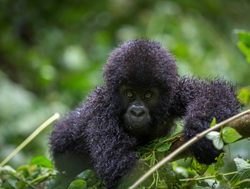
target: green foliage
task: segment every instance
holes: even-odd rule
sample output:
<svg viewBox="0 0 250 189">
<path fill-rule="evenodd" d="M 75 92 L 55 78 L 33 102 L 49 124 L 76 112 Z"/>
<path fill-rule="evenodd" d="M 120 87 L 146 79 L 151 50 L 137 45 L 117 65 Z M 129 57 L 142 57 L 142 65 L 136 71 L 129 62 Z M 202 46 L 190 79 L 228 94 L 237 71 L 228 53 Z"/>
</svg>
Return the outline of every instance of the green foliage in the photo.
<svg viewBox="0 0 250 189">
<path fill-rule="evenodd" d="M 69 189 L 86 189 L 87 187 L 86 181 L 85 181 L 81 179 L 77 179 L 73 181 L 68 188 Z"/>
<path fill-rule="evenodd" d="M 188 182 L 195 182 L 196 187 L 194 188 L 205 187 L 209 187 L 209 188 L 213 186 L 213 188 L 231 188 L 240 189 L 249 188 L 250 186 L 249 177 L 250 169 L 248 164 L 246 164 L 246 161 L 240 158 L 235 158 L 235 165 L 239 164 L 239 160 L 241 163 L 245 161 L 244 168 L 238 169 L 235 171 L 224 173 L 221 171 L 223 166 L 223 158 L 219 157 L 221 158 L 217 159 L 217 163 L 213 165 L 210 165 L 206 171 L 202 174 L 194 176 L 191 178 L 181 179 L 181 181 L 185 183 Z"/>
<path fill-rule="evenodd" d="M 210 124 L 210 127 L 212 127 L 216 125 L 217 123 L 217 122 L 216 118 L 213 118 Z"/>
<path fill-rule="evenodd" d="M 250 33 L 246 31 L 237 31 L 238 41 L 237 45 L 240 50 L 246 58 L 249 63 L 250 63 Z M 248 82 L 247 86 L 241 88 L 238 92 L 238 98 L 240 102 L 244 105 L 250 106 L 250 91 L 249 84 Z"/>
<path fill-rule="evenodd" d="M 236 158 L 234 159 L 237 170 L 230 172 L 223 172 L 225 166 L 224 162 L 223 153 L 217 159 L 216 163 L 209 166 L 201 164 L 193 158 L 191 162 L 181 160 L 173 162 L 158 170 L 152 175 L 151 182 L 142 185 L 146 188 L 172 188 L 177 187 L 184 188 L 212 188 L 230 188 L 230 187 L 242 189 L 245 187 L 249 187 L 249 177 L 250 164 L 246 161 L 240 158 Z M 169 153 L 169 150 L 172 144 L 177 140 L 180 135 L 177 134 L 172 137 L 164 137 L 160 139 L 155 140 L 151 143 L 140 150 L 141 158 L 148 170 L 149 169 Z M 214 144 L 220 147 L 220 150 L 224 146 L 224 142 L 231 143 L 237 141 L 241 136 L 237 132 L 237 131 L 229 127 L 225 127 L 219 132 L 211 132 L 207 135 L 209 139 L 213 140 Z M 219 140 L 221 144 L 214 143 L 214 140 Z"/>
<path fill-rule="evenodd" d="M 195 158 L 192 159 L 191 168 L 195 170 L 198 175 L 202 175 L 207 171 L 208 167 L 208 165 L 202 164 L 198 162 Z"/>
<path fill-rule="evenodd" d="M 32 157 L 31 164 L 32 165 L 42 166 L 41 167 L 53 168 L 53 166 L 52 162 L 43 156 L 38 156 L 33 158 Z"/>
<path fill-rule="evenodd" d="M 222 129 L 222 137 L 224 142 L 227 143 L 232 143 L 238 140 L 242 137 L 234 128 L 228 127 L 226 127 Z"/>
<path fill-rule="evenodd" d="M 238 170 L 237 174 L 234 175 L 230 181 L 232 187 L 236 189 L 241 189 L 250 188 L 250 169 L 247 169 L 239 171 Z"/>
<path fill-rule="evenodd" d="M 71 184 L 76 182 L 80 184 L 78 185 L 83 185 L 82 188 L 86 187 L 88 189 L 105 189 L 105 187 L 104 187 L 102 182 L 97 177 L 93 170 L 86 170 L 84 171 L 78 175 L 77 174 L 76 180 L 74 180 Z M 78 189 L 77 187 L 76 189 Z"/>
<path fill-rule="evenodd" d="M 232 172 L 226 173 L 223 172 L 224 160 L 222 155 L 217 159 L 217 163 L 209 166 L 200 164 L 194 158 L 191 162 L 181 160 L 173 162 L 164 166 L 155 172 L 148 182 L 139 187 L 144 189 L 157 188 L 168 189 L 179 187 L 179 188 L 188 189 L 192 186 L 193 188 L 206 187 L 211 187 L 218 188 L 222 186 L 225 187 L 233 186 L 235 188 L 239 188 L 249 187 L 250 164 L 243 159 L 239 158 L 234 159 L 237 170 Z M 54 170 L 52 162 L 43 156 L 39 156 L 32 158 L 30 164 L 18 167 L 16 170 L 9 166 L 0 167 L 0 189 L 31 189 L 39 187 L 41 188 L 48 189 L 53 186 L 53 182 L 56 177 L 57 172 Z M 153 141 L 139 150 L 140 154 L 140 160 L 145 167 L 145 171 L 149 169 L 162 159 L 171 149 L 172 144 L 180 138 L 181 134 L 174 134 L 173 136 L 160 138 Z M 105 189 L 101 181 L 96 176 L 94 172 L 90 170 L 85 170 L 77 176 L 69 185 L 68 189 Z M 224 132 L 222 129 L 222 136 L 225 134 L 224 138 L 228 141 L 233 142 L 238 139 L 239 136 L 236 131 L 227 128 Z"/>
<path fill-rule="evenodd" d="M 19 166 L 16 170 L 9 166 L 0 167 L 0 188 L 3 189 L 33 189 L 38 187 L 42 187 L 45 188 L 45 187 L 52 179 L 55 176 L 56 172 L 53 168 L 52 164 L 47 158 L 43 157 L 39 156 L 41 157 L 36 157 L 32 159 L 30 164 Z"/>
<path fill-rule="evenodd" d="M 145 167 L 144 169 L 147 170 L 149 169 L 161 160 L 167 153 L 170 150 L 172 143 L 179 139 L 180 135 L 181 134 L 175 134 L 174 136 L 170 137 L 163 137 L 155 140 L 140 149 L 139 148 L 140 155 L 140 159 L 143 163 Z M 170 188 L 174 186 L 178 186 L 178 182 L 175 176 L 172 166 L 168 165 L 165 166 L 165 167 L 158 170 L 154 173 L 153 174 L 151 178 L 149 179 L 150 181 L 143 185 L 144 187 L 149 188 Z"/>
<path fill-rule="evenodd" d="M 226 128 L 222 128 L 220 132 L 216 131 L 212 131 L 207 134 L 206 137 L 207 139 L 212 140 L 214 146 L 219 150 L 223 149 L 224 145 L 224 143 L 232 143 L 238 140 L 242 137 L 234 128 L 228 127 L 224 127 Z M 214 124 L 214 122 L 213 124 L 214 118 L 210 125 Z"/>
<path fill-rule="evenodd" d="M 245 56 L 248 62 L 250 63 L 250 33 L 245 31 L 238 31 L 237 34 L 238 38 L 238 42 L 237 45 L 240 50 Z"/>
<path fill-rule="evenodd" d="M 244 87 L 240 89 L 238 93 L 238 98 L 240 102 L 244 105 L 246 105 L 250 103 L 250 91 L 248 87 Z"/>
<path fill-rule="evenodd" d="M 39 188 L 48 189 L 55 185 L 53 185 L 56 178 L 57 172 L 54 168 L 52 162 L 46 158 L 42 156 L 39 156 L 32 158 L 31 162 L 27 165 L 23 165 L 15 169 L 9 166 L 0 167 L 0 189 L 32 189 Z M 69 189 L 86 189 L 84 188 L 91 189 L 105 189 L 101 181 L 97 177 L 93 171 L 89 170 L 85 170 L 76 177 L 70 184 Z"/>
<path fill-rule="evenodd" d="M 241 158 L 236 158 L 234 159 L 237 169 L 237 171 L 234 176 L 230 179 L 230 184 L 231 182 L 232 187 L 237 189 L 240 188 L 250 188 L 250 164 L 243 159 Z"/>
</svg>

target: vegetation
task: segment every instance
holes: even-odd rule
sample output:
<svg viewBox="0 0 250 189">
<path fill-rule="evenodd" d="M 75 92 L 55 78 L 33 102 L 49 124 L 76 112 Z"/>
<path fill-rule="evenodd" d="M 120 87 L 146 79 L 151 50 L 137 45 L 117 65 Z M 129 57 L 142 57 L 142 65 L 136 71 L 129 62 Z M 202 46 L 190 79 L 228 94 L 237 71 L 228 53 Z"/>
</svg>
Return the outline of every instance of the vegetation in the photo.
<svg viewBox="0 0 250 189">
<path fill-rule="evenodd" d="M 11 1 L 5 0 L 0 3 L 0 118 L 0 162 L 4 159 L 48 117 L 56 112 L 63 114 L 79 104 L 90 91 L 102 82 L 102 67 L 110 51 L 121 41 L 138 38 L 146 38 L 158 40 L 175 54 L 180 73 L 206 77 L 219 76 L 236 83 L 239 89 L 238 97 L 246 109 L 250 107 L 250 37 L 249 31 L 250 5 L 247 1 L 205 0 L 200 3 L 194 0 L 187 1 L 183 0 L 154 1 L 146 0 L 128 1 L 124 0 L 110 1 L 90 1 L 82 2 L 75 0 L 70 2 L 64 1 L 39 1 L 24 0 Z M 217 139 L 219 148 L 221 136 L 226 143 L 233 143 L 225 147 L 226 151 L 224 157 L 220 157 L 217 163 L 210 166 L 206 166 L 199 164 L 191 157 L 171 162 L 154 173 L 152 178 L 140 188 L 250 188 L 250 154 L 249 147 L 250 141 L 246 139 L 235 142 L 239 136 L 237 132 L 224 130 L 222 135 L 211 134 L 212 139 Z M 50 188 L 55 180 L 56 172 L 50 159 L 48 143 L 48 137 L 51 127 L 47 127 L 12 159 L 4 166 L 0 166 L 0 189 L 17 189 Z M 167 136 L 151 143 L 140 151 L 143 168 L 141 175 L 166 155 L 174 141 L 175 137 Z M 70 189 L 91 188 L 102 188 L 102 184 L 91 170 L 86 170 L 71 183 Z M 181 127 L 181 122 L 177 122 L 177 128 Z M 225 133 L 231 137 L 225 137 Z"/>
</svg>

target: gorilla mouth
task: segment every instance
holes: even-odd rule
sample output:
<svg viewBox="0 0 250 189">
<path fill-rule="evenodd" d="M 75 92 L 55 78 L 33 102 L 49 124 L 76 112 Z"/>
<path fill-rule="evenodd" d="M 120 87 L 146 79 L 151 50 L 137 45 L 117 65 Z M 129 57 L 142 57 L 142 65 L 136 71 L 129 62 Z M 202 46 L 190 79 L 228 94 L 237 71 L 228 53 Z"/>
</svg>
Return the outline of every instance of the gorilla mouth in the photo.
<svg viewBox="0 0 250 189">
<path fill-rule="evenodd" d="M 148 127 L 149 123 L 149 119 L 145 116 L 138 117 L 130 115 L 131 116 L 126 117 L 128 118 L 126 119 L 128 124 L 125 125 L 128 125 L 129 129 L 137 130 L 138 128 L 138 130 L 141 129 L 146 129 Z"/>
<path fill-rule="evenodd" d="M 139 122 L 137 123 L 144 122 L 145 122 L 147 118 L 144 116 L 137 117 L 137 116 L 130 115 L 129 118 L 131 121 L 131 122 L 135 123 Z"/>
</svg>

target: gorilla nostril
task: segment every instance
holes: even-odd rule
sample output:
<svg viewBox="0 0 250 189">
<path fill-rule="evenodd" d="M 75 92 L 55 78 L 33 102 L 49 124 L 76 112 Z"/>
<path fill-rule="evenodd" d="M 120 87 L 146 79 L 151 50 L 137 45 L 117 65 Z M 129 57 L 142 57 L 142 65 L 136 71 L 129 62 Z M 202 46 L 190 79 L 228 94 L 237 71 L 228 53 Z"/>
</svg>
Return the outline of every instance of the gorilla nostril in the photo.
<svg viewBox="0 0 250 189">
<path fill-rule="evenodd" d="M 131 107 L 130 113 L 134 116 L 139 117 L 144 115 L 145 113 L 144 109 L 140 107 L 133 107 L 132 109 Z"/>
</svg>

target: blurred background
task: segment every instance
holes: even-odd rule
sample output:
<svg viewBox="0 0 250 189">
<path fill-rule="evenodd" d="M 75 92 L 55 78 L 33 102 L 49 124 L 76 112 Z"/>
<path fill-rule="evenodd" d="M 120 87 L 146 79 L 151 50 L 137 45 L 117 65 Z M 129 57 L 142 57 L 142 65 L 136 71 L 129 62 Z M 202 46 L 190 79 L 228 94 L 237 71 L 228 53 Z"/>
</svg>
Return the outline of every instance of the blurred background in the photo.
<svg viewBox="0 0 250 189">
<path fill-rule="evenodd" d="M 98 85 L 102 85 L 102 68 L 111 50 L 122 42 L 132 39 L 141 38 L 147 38 L 161 42 L 163 46 L 169 49 L 176 57 L 179 71 L 181 75 L 193 75 L 199 77 L 211 77 L 218 76 L 231 81 L 240 87 L 249 86 L 250 80 L 250 66 L 237 48 L 237 36 L 234 32 L 238 29 L 250 31 L 250 2 L 246 0 L 205 0 L 201 1 L 191 0 L 108 0 L 99 1 L 95 0 L 90 1 L 78 0 L 67 1 L 57 0 L 52 1 L 32 0 L 0 0 L 0 150 L 0 161 L 4 158 L 40 124 L 54 113 L 58 112 L 62 115 L 79 104 L 86 96 L 92 90 Z M 49 157 L 48 146 L 48 137 L 52 127 L 50 126 L 11 161 L 12 165 L 18 165 L 29 162 L 32 156 L 45 154 Z M 241 152 L 246 154 L 246 147 L 240 147 Z"/>
</svg>

